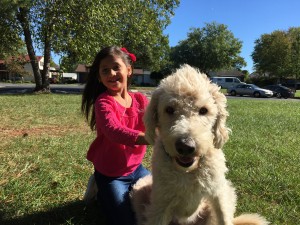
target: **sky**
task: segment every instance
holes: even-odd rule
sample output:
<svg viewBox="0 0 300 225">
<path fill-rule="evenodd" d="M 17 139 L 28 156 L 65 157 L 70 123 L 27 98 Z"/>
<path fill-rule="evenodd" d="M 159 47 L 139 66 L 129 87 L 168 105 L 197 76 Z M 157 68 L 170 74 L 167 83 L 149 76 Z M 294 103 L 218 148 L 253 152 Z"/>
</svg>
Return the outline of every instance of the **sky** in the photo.
<svg viewBox="0 0 300 225">
<path fill-rule="evenodd" d="M 187 38 L 187 34 L 190 32 L 190 28 L 204 28 L 206 23 L 216 22 L 219 24 L 225 24 L 228 30 L 232 32 L 235 38 L 239 39 L 243 44 L 240 56 L 243 57 L 247 64 L 243 69 L 253 72 L 253 62 L 251 56 L 254 49 L 254 42 L 261 37 L 262 34 L 269 34 L 276 30 L 287 30 L 291 27 L 300 27 L 300 0 L 181 0 L 179 7 L 175 9 L 175 15 L 171 19 L 171 23 L 164 32 L 164 34 L 168 35 L 170 46 L 176 46 L 178 42 Z"/>
</svg>

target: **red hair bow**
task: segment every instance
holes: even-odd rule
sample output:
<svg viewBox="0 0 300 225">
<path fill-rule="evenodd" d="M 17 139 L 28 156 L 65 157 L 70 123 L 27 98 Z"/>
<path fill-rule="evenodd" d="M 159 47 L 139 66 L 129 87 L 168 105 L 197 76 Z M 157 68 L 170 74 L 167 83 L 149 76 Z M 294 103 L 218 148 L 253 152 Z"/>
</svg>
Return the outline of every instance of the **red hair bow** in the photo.
<svg viewBox="0 0 300 225">
<path fill-rule="evenodd" d="M 136 56 L 132 53 L 128 52 L 128 50 L 124 47 L 122 47 L 121 50 L 122 51 L 126 53 L 128 55 L 129 55 L 130 58 L 132 62 L 135 62 L 136 60 Z"/>
</svg>

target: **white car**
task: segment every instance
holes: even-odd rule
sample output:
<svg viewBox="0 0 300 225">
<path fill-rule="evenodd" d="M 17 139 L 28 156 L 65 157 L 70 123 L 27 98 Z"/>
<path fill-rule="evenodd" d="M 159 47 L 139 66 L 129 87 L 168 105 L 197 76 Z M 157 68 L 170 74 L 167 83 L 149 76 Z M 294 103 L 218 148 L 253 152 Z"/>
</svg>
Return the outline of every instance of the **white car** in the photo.
<svg viewBox="0 0 300 225">
<path fill-rule="evenodd" d="M 242 82 L 237 78 L 235 77 L 213 77 L 212 76 L 211 81 L 216 84 L 222 88 L 227 89 L 231 87 L 235 86 L 239 84 L 246 84 Z"/>
<path fill-rule="evenodd" d="M 238 85 L 237 85 L 228 89 L 227 91 L 230 95 L 234 96 L 238 95 L 242 96 L 245 95 L 257 97 L 271 97 L 273 96 L 273 92 L 270 90 L 264 89 L 257 86 L 253 84 L 240 84 Z"/>
</svg>

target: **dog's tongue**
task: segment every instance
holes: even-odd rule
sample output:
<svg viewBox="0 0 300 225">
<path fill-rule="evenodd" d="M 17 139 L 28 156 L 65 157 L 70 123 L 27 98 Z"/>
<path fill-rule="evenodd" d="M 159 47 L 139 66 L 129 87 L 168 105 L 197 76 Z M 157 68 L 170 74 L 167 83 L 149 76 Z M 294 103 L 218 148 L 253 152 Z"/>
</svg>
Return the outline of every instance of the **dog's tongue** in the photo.
<svg viewBox="0 0 300 225">
<path fill-rule="evenodd" d="M 195 159 L 192 157 L 179 157 L 177 158 L 180 162 L 185 163 L 189 163 L 193 161 Z"/>
<path fill-rule="evenodd" d="M 184 167 L 188 167 L 192 165 L 194 161 L 194 158 L 192 157 L 187 157 L 181 156 L 183 157 L 177 157 L 176 160 L 179 165 Z"/>
</svg>

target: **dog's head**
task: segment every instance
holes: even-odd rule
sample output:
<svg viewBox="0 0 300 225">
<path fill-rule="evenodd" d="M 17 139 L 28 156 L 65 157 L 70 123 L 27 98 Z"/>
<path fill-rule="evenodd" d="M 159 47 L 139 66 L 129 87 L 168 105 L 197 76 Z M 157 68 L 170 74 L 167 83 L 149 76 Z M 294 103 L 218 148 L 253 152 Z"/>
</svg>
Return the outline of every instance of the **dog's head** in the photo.
<svg viewBox="0 0 300 225">
<path fill-rule="evenodd" d="M 202 74 L 197 70 L 187 65 L 184 65 L 174 73 L 161 81 L 160 85 L 153 93 L 144 117 L 144 121 L 146 128 L 146 139 L 153 145 L 158 135 L 162 143 L 166 152 L 172 159 L 177 167 L 186 171 L 190 171 L 198 167 L 200 163 L 200 159 L 210 151 L 216 148 L 221 148 L 228 139 L 229 130 L 226 126 L 226 119 L 228 115 L 226 108 L 226 97 L 220 91 L 218 86 L 210 82 L 206 75 Z"/>
</svg>

